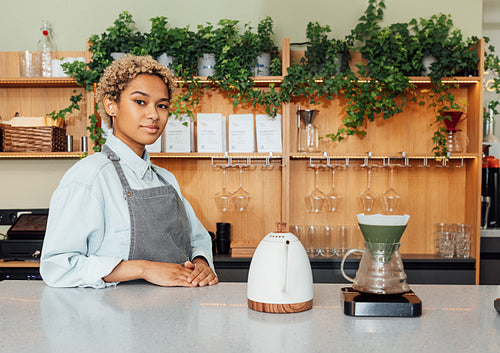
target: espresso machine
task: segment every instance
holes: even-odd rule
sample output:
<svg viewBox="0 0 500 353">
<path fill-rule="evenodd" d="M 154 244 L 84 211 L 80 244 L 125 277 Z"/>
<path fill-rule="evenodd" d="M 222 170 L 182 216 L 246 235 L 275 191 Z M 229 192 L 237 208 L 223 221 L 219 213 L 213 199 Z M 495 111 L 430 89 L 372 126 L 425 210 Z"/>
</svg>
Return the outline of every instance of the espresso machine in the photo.
<svg viewBox="0 0 500 353">
<path fill-rule="evenodd" d="M 485 145 L 483 148 L 482 175 L 481 200 L 481 229 L 500 227 L 500 163 L 498 159 L 489 155 L 489 149 L 490 145 Z"/>
<path fill-rule="evenodd" d="M 385 215 L 377 214 L 371 215 L 357 214 L 358 223 L 365 241 L 365 249 L 350 249 L 344 256 L 341 263 L 341 271 L 344 278 L 353 283 L 352 287 L 342 288 L 343 305 L 344 313 L 350 316 L 371 316 L 410 317 L 420 316 L 422 312 L 422 302 L 409 287 L 399 248 L 401 244 L 400 239 L 405 231 L 410 215 Z M 353 253 L 361 253 L 362 255 L 355 278 L 349 277 L 344 270 L 344 265 L 347 258 Z"/>
</svg>

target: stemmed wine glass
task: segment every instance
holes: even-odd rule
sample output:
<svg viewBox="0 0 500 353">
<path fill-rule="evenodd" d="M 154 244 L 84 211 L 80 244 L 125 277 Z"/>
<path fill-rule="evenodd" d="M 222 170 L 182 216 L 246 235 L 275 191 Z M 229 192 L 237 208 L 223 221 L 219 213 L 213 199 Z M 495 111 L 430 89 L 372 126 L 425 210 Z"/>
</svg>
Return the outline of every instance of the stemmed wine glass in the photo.
<svg viewBox="0 0 500 353">
<path fill-rule="evenodd" d="M 374 213 L 374 209 L 375 203 L 378 197 L 378 194 L 371 189 L 371 171 L 372 167 L 371 166 L 367 166 L 367 189 L 361 193 L 359 197 L 362 203 L 363 211 L 365 214 L 369 214 Z"/>
<path fill-rule="evenodd" d="M 389 214 L 393 214 L 395 213 L 397 209 L 398 203 L 401 197 L 399 193 L 397 193 L 393 187 L 393 179 L 394 165 L 389 165 L 390 171 L 390 188 L 383 193 L 382 196 L 384 203 L 384 205 L 385 213 Z"/>
<path fill-rule="evenodd" d="M 338 208 L 340 204 L 343 197 L 343 195 L 335 189 L 335 169 L 333 166 L 332 171 L 332 185 L 330 190 L 326 196 L 325 197 L 325 204 L 324 206 L 327 211 L 332 212 L 336 211 Z"/>
<path fill-rule="evenodd" d="M 243 166 L 241 164 L 239 167 L 239 188 L 231 194 L 231 200 L 232 208 L 236 211 L 244 211 L 247 207 L 249 202 L 250 194 L 250 193 L 245 190 L 242 186 L 241 175 L 242 177 L 242 170 Z"/>
<path fill-rule="evenodd" d="M 231 193 L 229 193 L 226 189 L 226 169 L 225 167 L 221 167 L 222 171 L 222 186 L 223 184 L 222 190 L 216 193 L 215 195 L 215 199 L 216 205 L 219 210 L 223 212 L 225 212 L 229 210 L 229 202 L 231 197 Z"/>
<path fill-rule="evenodd" d="M 316 214 L 321 212 L 325 198 L 325 194 L 319 189 L 318 184 L 318 168 L 315 168 L 315 187 L 313 191 L 308 194 L 305 198 L 306 207 L 309 212 L 311 213 L 315 213 Z"/>
</svg>

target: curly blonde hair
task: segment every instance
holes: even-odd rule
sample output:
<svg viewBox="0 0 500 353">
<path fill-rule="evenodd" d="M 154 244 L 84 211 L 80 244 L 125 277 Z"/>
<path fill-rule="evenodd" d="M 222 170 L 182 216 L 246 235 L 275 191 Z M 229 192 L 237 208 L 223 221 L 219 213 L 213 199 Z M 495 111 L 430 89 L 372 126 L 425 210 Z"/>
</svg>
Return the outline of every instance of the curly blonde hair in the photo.
<svg viewBox="0 0 500 353">
<path fill-rule="evenodd" d="M 150 56 L 135 56 L 127 53 L 125 56 L 112 62 L 104 71 L 103 75 L 99 81 L 96 92 L 96 97 L 98 104 L 98 112 L 103 122 L 112 128 L 112 117 L 106 113 L 104 105 L 104 98 L 108 98 L 115 102 L 119 102 L 121 94 L 128 84 L 132 80 L 141 74 L 148 74 L 157 76 L 163 80 L 167 87 L 170 101 L 175 85 L 173 73 L 165 66 L 160 64 Z"/>
</svg>

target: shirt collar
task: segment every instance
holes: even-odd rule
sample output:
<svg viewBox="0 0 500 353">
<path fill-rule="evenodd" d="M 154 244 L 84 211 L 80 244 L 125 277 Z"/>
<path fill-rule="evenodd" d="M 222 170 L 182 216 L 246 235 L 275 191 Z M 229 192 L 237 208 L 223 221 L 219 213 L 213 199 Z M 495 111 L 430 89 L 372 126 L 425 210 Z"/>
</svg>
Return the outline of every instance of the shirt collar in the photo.
<svg viewBox="0 0 500 353">
<path fill-rule="evenodd" d="M 107 137 L 106 143 L 113 151 L 113 152 L 119 156 L 121 162 L 129 166 L 132 171 L 142 179 L 148 180 L 152 178 L 152 169 L 151 165 L 150 156 L 146 149 L 142 158 L 141 158 L 129 147 L 122 141 L 112 134 Z"/>
</svg>

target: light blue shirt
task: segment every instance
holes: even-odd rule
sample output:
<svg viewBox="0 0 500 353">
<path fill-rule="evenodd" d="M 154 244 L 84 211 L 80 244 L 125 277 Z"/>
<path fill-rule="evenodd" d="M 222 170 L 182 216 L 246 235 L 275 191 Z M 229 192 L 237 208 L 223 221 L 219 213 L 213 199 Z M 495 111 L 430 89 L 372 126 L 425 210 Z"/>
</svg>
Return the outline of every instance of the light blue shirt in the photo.
<svg viewBox="0 0 500 353">
<path fill-rule="evenodd" d="M 121 261 L 128 259 L 130 240 L 130 221 L 128 207 L 118 175 L 111 161 L 102 153 L 96 153 L 81 160 L 68 170 L 61 180 L 51 199 L 46 233 L 43 245 L 40 270 L 43 279 L 49 286 L 60 287 L 86 287 L 103 288 L 117 283 L 105 283 L 102 278 L 110 274 Z M 148 152 L 141 158 L 115 136 L 110 135 L 106 143 L 120 158 L 120 162 L 130 187 L 134 189 L 144 189 L 164 185 L 152 168 Z M 190 227 L 190 234 L 192 249 L 192 259 L 202 255 L 208 262 L 213 270 L 212 248 L 210 236 L 196 216 L 190 204 L 182 195 L 178 184 L 173 174 L 162 168 L 154 167 L 161 177 L 173 186 L 184 203 Z"/>
</svg>

